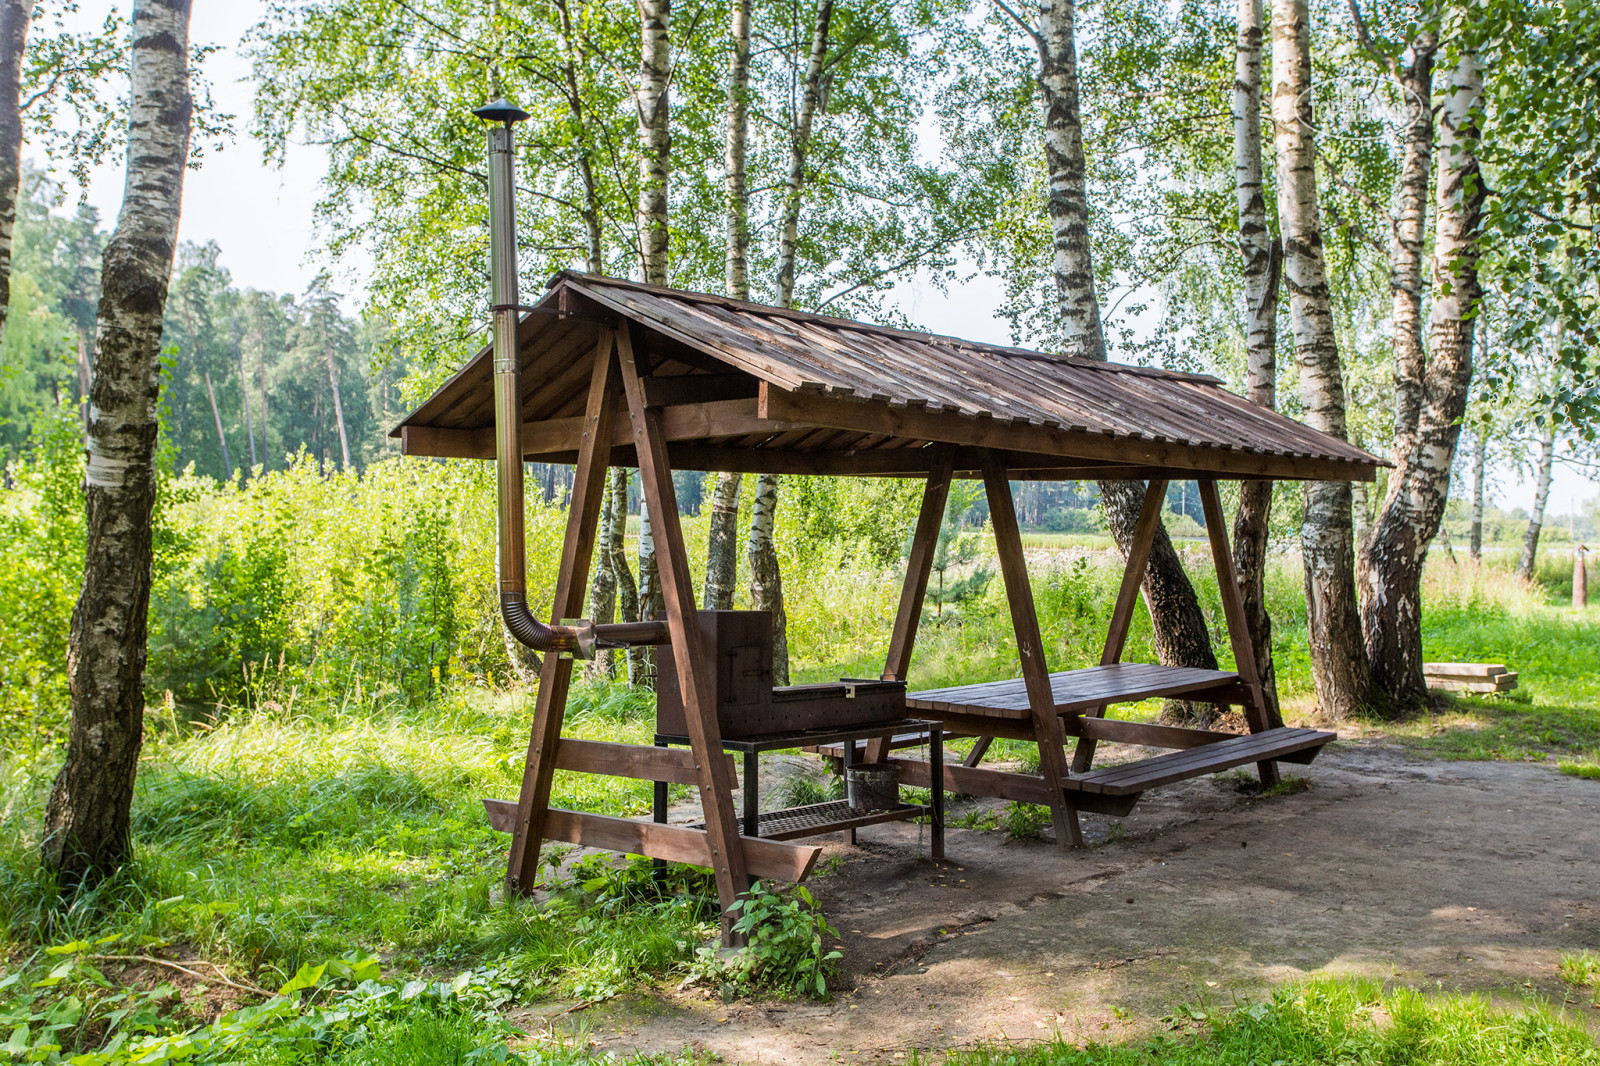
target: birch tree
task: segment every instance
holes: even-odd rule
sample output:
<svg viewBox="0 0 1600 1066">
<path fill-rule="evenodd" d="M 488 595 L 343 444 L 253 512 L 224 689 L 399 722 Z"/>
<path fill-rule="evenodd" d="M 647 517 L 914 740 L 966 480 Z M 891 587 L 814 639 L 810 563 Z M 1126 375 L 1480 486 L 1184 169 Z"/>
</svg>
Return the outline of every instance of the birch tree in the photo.
<svg viewBox="0 0 1600 1066">
<path fill-rule="evenodd" d="M 808 154 L 822 94 L 822 79 L 827 61 L 834 8 L 833 0 L 820 0 L 815 13 L 799 106 L 789 136 L 789 160 L 781 202 L 780 234 L 776 276 L 778 307 L 793 308 L 800 215 L 805 192 Z M 776 474 L 758 475 L 746 548 L 750 570 L 752 609 L 769 611 L 773 617 L 774 684 L 788 685 L 789 669 L 786 623 L 780 567 L 773 538 L 779 495 L 779 480 Z"/>
<path fill-rule="evenodd" d="M 32 6 L 31 0 L 0 0 L 0 333 L 3 333 L 9 303 L 12 250 L 21 180 L 23 139 L 21 98 L 23 58 Z"/>
<path fill-rule="evenodd" d="M 1340 439 L 1347 439 L 1344 383 L 1323 256 L 1322 228 L 1318 208 L 1311 78 L 1310 19 L 1307 0 L 1273 0 L 1272 20 L 1273 120 L 1278 192 L 1278 215 L 1284 243 L 1284 281 L 1287 285 L 1304 420 L 1314 428 Z M 1306 489 L 1301 538 L 1308 606 L 1309 639 L 1315 687 L 1322 714 L 1341 721 L 1366 707 L 1372 695 L 1357 607 L 1351 486 L 1348 482 L 1310 482 Z"/>
<path fill-rule="evenodd" d="M 749 208 L 746 169 L 749 134 L 749 90 L 752 0 L 733 0 L 728 69 L 724 195 L 726 200 L 724 221 L 726 250 L 725 288 L 729 297 L 749 299 Z M 708 543 L 706 582 L 702 605 L 706 609 L 726 610 L 732 608 L 737 576 L 737 542 L 739 498 L 743 476 L 733 472 L 720 472 L 713 492 Z"/>
<path fill-rule="evenodd" d="M 1276 328 L 1282 257 L 1281 243 L 1270 231 L 1263 188 L 1261 125 L 1261 73 L 1264 30 L 1262 0 L 1239 0 L 1231 115 L 1233 124 L 1235 163 L 1235 193 L 1238 215 L 1238 242 L 1242 262 L 1246 352 L 1246 398 L 1270 410 L 1276 407 Z M 1271 622 L 1265 603 L 1265 578 L 1273 485 L 1267 480 L 1247 480 L 1240 483 L 1240 499 L 1233 530 L 1233 548 L 1248 628 L 1263 687 L 1268 725 L 1282 725 L 1272 653 Z"/>
<path fill-rule="evenodd" d="M 184 173 L 188 158 L 192 107 L 188 76 L 189 0 L 136 0 L 133 11 L 126 184 L 119 222 L 104 256 L 89 424 L 86 482 L 87 549 L 83 590 L 73 616 L 67 656 L 72 713 L 66 756 L 48 799 L 42 846 L 42 863 L 66 884 L 90 882 L 115 871 L 130 855 L 130 812 L 142 738 L 147 622 L 153 560 L 152 533 L 162 317 L 175 249 Z"/>
<path fill-rule="evenodd" d="M 1427 687 L 1423 673 L 1421 575 L 1428 548 L 1442 521 L 1473 368 L 1473 343 L 1479 309 L 1478 250 L 1483 188 L 1477 160 L 1478 122 L 1483 82 L 1471 50 L 1460 50 L 1440 107 L 1432 302 L 1426 355 L 1421 340 L 1422 251 L 1433 118 L 1432 87 L 1433 34 L 1425 30 L 1412 43 L 1413 58 L 1401 78 L 1412 117 L 1404 147 L 1391 273 L 1394 302 L 1396 417 L 1395 471 L 1391 475 L 1383 509 L 1363 544 L 1361 586 L 1363 631 L 1374 684 L 1390 697 L 1408 704 L 1426 699 Z"/>
<path fill-rule="evenodd" d="M 1031 38 L 1039 54 L 1038 82 L 1043 94 L 1045 155 L 1048 180 L 1047 208 L 1053 237 L 1053 270 L 1065 355 L 1104 362 L 1108 357 L 1095 282 L 1093 253 L 1089 237 L 1087 175 L 1080 108 L 1074 0 L 1048 0 L 1041 4 L 1037 30 L 998 0 L 1009 17 Z M 1163 524 L 1157 528 L 1142 588 L 1153 623 L 1156 651 L 1164 664 L 1216 669 L 1217 664 L 1209 629 L 1193 588 Z M 1144 494 L 1143 483 L 1132 481 L 1101 481 L 1099 488 L 1111 534 L 1125 556 L 1131 549 Z M 1186 716 L 1196 712 L 1191 707 L 1180 712 Z"/>
</svg>

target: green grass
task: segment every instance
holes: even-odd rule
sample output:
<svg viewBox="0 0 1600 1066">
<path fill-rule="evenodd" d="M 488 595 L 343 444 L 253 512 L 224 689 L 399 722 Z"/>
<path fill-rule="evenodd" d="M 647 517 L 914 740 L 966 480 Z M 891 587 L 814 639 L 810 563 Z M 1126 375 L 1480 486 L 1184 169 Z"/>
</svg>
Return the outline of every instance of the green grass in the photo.
<svg viewBox="0 0 1600 1066">
<path fill-rule="evenodd" d="M 1181 1005 L 1166 1019 L 1175 1034 L 1138 1044 L 1077 1047 L 1058 1042 L 1028 1047 L 1001 1045 L 953 1054 L 946 1061 L 952 1066 L 1344 1066 L 1504 1066 L 1575 1066 L 1600 1062 L 1600 1051 L 1580 1023 L 1539 1006 L 1515 1013 L 1496 1010 L 1480 998 L 1429 994 L 1403 988 L 1387 992 L 1375 981 L 1329 979 L 1279 990 L 1270 1001 L 1227 1008 Z"/>
<path fill-rule="evenodd" d="M 498 903 L 507 839 L 488 828 L 480 804 L 485 796 L 516 796 L 526 742 L 527 702 L 463 690 L 415 710 L 291 719 L 262 712 L 232 716 L 209 730 L 155 736 L 144 754 L 133 811 L 135 861 L 104 886 L 64 908 L 37 863 L 38 820 L 48 776 L 12 768 L 0 808 L 0 950 L 116 934 L 158 938 L 203 954 L 256 983 L 280 982 L 300 966 L 360 948 L 406 970 L 506 959 L 545 991 L 596 994 L 688 959 L 706 921 L 686 907 L 619 909 L 600 922 L 585 912 L 581 898 L 561 899 L 547 907 Z M 627 689 L 578 689 L 568 721 L 569 735 L 635 742 L 646 740 L 649 703 Z M 553 800 L 559 807 L 634 816 L 649 810 L 650 783 L 564 773 L 557 775 Z"/>
</svg>

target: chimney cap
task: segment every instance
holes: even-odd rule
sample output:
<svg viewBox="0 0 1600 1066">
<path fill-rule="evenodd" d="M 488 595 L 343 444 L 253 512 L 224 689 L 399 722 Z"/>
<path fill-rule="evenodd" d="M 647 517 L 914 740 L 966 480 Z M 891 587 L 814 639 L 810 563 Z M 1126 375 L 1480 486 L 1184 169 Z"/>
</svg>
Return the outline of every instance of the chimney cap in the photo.
<svg viewBox="0 0 1600 1066">
<path fill-rule="evenodd" d="M 484 121 L 493 122 L 502 122 L 508 125 L 525 120 L 530 117 L 529 113 L 519 108 L 503 96 L 471 112 Z"/>
</svg>

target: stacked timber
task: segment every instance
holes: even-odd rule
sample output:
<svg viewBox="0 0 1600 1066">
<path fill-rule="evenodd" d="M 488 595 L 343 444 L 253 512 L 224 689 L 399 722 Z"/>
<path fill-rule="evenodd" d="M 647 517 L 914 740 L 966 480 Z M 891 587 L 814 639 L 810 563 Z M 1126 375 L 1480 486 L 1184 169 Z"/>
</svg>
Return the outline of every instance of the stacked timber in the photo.
<svg viewBox="0 0 1600 1066">
<path fill-rule="evenodd" d="M 1424 663 L 1423 667 L 1428 686 L 1432 689 L 1472 693 L 1486 693 L 1507 692 L 1517 688 L 1518 674 L 1502 664 L 1466 663 Z"/>
</svg>

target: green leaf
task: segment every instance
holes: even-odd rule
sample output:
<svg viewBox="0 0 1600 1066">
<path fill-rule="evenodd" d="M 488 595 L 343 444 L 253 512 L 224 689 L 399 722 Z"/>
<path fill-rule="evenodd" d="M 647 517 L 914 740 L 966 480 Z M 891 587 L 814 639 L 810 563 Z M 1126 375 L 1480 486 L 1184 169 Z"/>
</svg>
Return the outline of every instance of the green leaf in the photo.
<svg viewBox="0 0 1600 1066">
<path fill-rule="evenodd" d="M 293 978 L 280 988 L 278 992 L 278 996 L 288 996 L 307 988 L 315 988 L 321 980 L 327 968 L 327 963 L 314 966 L 308 963 L 301 966 Z"/>
</svg>

